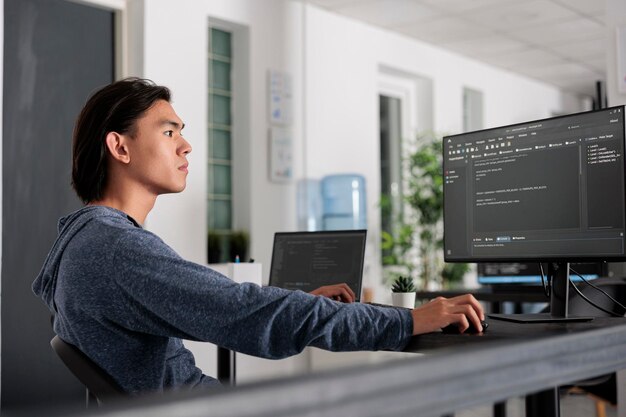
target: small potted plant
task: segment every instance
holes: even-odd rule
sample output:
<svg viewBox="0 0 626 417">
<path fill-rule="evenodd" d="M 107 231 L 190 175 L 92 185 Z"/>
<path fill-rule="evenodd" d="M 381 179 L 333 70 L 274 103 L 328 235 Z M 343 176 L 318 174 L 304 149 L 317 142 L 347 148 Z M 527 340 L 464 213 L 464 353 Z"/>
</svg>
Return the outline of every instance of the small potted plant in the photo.
<svg viewBox="0 0 626 417">
<path fill-rule="evenodd" d="M 409 276 L 398 276 L 395 280 L 392 286 L 392 304 L 397 307 L 414 308 L 415 304 L 416 290 L 412 278 Z"/>
<path fill-rule="evenodd" d="M 239 258 L 241 262 L 245 262 L 247 260 L 247 256 L 249 243 L 249 236 L 247 232 L 243 231 L 233 231 L 229 237 L 229 262 L 234 262 L 237 257 Z"/>
<path fill-rule="evenodd" d="M 222 262 L 222 238 L 219 234 L 212 232 L 208 232 L 208 252 L 207 256 L 209 264 L 214 264 Z"/>
</svg>

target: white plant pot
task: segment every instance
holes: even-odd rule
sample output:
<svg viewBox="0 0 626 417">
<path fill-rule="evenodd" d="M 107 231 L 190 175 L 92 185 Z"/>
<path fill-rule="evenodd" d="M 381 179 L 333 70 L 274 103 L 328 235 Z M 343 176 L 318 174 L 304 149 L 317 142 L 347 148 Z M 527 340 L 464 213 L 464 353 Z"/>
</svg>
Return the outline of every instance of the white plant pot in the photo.
<svg viewBox="0 0 626 417">
<path fill-rule="evenodd" d="M 392 292 L 392 302 L 393 306 L 413 309 L 415 306 L 416 292 L 404 293 L 398 293 Z"/>
</svg>

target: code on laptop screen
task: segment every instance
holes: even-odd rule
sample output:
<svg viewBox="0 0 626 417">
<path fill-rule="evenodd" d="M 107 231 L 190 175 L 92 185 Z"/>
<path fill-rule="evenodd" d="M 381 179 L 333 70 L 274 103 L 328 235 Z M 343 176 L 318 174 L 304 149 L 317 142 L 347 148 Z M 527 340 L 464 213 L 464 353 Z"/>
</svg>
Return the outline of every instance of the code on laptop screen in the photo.
<svg viewBox="0 0 626 417">
<path fill-rule="evenodd" d="M 348 230 L 348 231 L 275 233 L 271 268 L 270 273 L 270 285 L 292 290 L 300 290 L 309 292 L 322 286 L 343 283 L 347 283 L 357 296 L 360 295 L 366 237 L 366 230 Z"/>
</svg>

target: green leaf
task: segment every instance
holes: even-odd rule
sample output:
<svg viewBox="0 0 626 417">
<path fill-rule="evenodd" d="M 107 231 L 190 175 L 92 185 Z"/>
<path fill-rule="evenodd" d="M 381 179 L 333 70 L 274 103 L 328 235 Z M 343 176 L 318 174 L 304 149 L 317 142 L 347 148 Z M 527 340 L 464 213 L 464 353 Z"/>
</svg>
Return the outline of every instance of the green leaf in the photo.
<svg viewBox="0 0 626 417">
<path fill-rule="evenodd" d="M 392 288 L 392 292 L 399 293 L 411 292 L 415 292 L 415 287 L 412 278 L 409 276 L 398 276 L 393 283 Z"/>
</svg>

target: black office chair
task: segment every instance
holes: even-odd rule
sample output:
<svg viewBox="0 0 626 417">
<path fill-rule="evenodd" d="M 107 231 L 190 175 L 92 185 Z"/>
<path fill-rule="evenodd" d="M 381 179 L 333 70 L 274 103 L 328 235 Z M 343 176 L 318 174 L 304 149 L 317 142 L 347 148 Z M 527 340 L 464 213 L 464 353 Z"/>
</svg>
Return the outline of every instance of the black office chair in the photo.
<svg viewBox="0 0 626 417">
<path fill-rule="evenodd" d="M 67 367 L 73 374 L 86 388 L 86 407 L 88 408 L 94 405 L 99 405 L 114 399 L 120 399 L 125 397 L 125 393 L 110 375 L 109 375 L 76 347 L 62 340 L 59 336 L 55 336 L 50 343 L 53 349 Z"/>
</svg>

